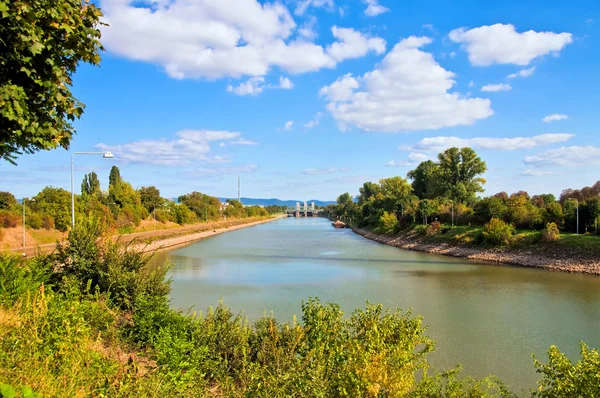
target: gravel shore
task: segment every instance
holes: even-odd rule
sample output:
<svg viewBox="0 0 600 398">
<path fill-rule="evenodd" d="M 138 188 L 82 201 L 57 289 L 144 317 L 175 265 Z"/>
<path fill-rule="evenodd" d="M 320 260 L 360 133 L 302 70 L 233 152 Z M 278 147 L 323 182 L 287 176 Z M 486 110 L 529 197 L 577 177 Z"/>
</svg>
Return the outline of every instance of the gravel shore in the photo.
<svg viewBox="0 0 600 398">
<path fill-rule="evenodd" d="M 435 254 L 464 258 L 477 261 L 500 263 L 528 267 L 540 268 L 557 271 L 600 275 L 600 253 L 593 254 L 576 252 L 572 250 L 567 250 L 563 247 L 542 246 L 538 247 L 534 246 L 526 249 L 502 248 L 481 248 L 470 246 L 458 246 L 445 243 L 435 243 L 425 242 L 422 237 L 407 235 L 394 236 L 380 235 L 367 230 L 355 228 L 354 232 L 368 239 L 385 244 L 403 249 Z"/>
</svg>

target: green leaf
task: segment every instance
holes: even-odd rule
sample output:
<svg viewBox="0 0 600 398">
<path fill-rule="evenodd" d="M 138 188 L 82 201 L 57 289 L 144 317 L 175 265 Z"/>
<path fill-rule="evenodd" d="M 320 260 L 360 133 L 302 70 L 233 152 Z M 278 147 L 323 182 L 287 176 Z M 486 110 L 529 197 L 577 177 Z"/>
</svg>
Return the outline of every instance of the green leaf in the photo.
<svg viewBox="0 0 600 398">
<path fill-rule="evenodd" d="M 0 384 L 0 394 L 1 398 L 13 398 L 16 396 L 16 392 L 15 388 L 11 386 L 6 384 L 2 384 L 1 386 Z"/>
</svg>

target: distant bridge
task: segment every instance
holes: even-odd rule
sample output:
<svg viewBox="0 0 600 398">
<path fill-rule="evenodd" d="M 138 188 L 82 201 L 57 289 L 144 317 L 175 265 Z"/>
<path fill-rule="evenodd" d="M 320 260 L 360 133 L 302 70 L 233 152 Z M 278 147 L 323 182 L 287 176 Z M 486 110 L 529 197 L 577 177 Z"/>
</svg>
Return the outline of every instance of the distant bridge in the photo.
<svg viewBox="0 0 600 398">
<path fill-rule="evenodd" d="M 295 208 L 289 209 L 287 211 L 288 217 L 316 217 L 323 210 L 319 209 L 315 209 L 314 201 L 308 205 L 307 202 L 301 203 L 297 202 Z"/>
</svg>

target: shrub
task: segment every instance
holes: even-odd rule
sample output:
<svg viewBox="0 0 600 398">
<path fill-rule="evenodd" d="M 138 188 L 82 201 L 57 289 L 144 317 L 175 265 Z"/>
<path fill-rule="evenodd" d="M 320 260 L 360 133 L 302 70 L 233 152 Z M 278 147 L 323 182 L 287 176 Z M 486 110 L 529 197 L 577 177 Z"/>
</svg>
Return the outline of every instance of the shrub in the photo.
<svg viewBox="0 0 600 398">
<path fill-rule="evenodd" d="M 496 218 L 492 218 L 484 227 L 483 232 L 484 241 L 496 245 L 508 245 L 512 241 L 513 235 L 515 231 L 512 225 L 508 224 L 501 220 Z"/>
<path fill-rule="evenodd" d="M 428 225 L 426 231 L 426 235 L 431 236 L 439 234 L 442 230 L 442 226 L 440 222 L 439 221 L 435 221 Z"/>
<path fill-rule="evenodd" d="M 419 235 L 423 235 L 423 236 L 427 235 L 427 231 L 428 227 L 427 225 L 416 225 L 414 228 L 415 233 Z"/>
<path fill-rule="evenodd" d="M 389 234 L 395 232 L 398 226 L 398 221 L 395 213 L 384 212 L 382 216 L 380 217 L 377 229 L 377 232 L 385 234 Z"/>
<path fill-rule="evenodd" d="M 31 213 L 26 215 L 26 225 L 33 229 L 41 229 L 43 226 L 43 221 L 42 216 L 38 213 Z"/>
<path fill-rule="evenodd" d="M 0 227 L 7 228 L 14 228 L 18 225 L 21 220 L 21 217 L 11 212 L 4 210 L 0 210 Z"/>
<path fill-rule="evenodd" d="M 538 390 L 532 394 L 533 397 L 550 398 L 591 397 L 595 397 L 599 396 L 600 390 L 600 355 L 597 349 L 589 349 L 582 341 L 580 345 L 581 359 L 576 363 L 572 363 L 565 354 L 561 353 L 556 346 L 552 346 L 547 353 L 548 357 L 548 364 L 543 364 L 534 358 L 534 363 L 537 369 L 537 373 L 543 374 L 543 379 L 538 381 Z"/>
<path fill-rule="evenodd" d="M 550 242 L 555 241 L 559 239 L 560 233 L 559 229 L 556 223 L 550 222 L 552 223 L 548 223 L 542 232 L 542 239 L 547 242 Z"/>
</svg>

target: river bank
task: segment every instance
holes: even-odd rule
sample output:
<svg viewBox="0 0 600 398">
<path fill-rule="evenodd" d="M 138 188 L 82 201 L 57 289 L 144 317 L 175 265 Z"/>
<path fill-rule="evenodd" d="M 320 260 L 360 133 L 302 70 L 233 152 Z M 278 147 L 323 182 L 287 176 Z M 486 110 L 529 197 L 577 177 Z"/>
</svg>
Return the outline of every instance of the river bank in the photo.
<svg viewBox="0 0 600 398">
<path fill-rule="evenodd" d="M 531 246 L 527 248 L 498 248 L 478 247 L 471 245 L 456 245 L 445 243 L 428 241 L 425 237 L 409 233 L 394 235 L 381 235 L 365 229 L 353 228 L 353 232 L 370 240 L 403 249 L 462 258 L 476 261 L 498 263 L 516 266 L 539 268 L 556 271 L 596 275 L 600 275 L 600 253 L 593 254 L 580 252 L 573 249 L 549 245 Z"/>
<path fill-rule="evenodd" d="M 216 228 L 196 232 L 186 233 L 182 235 L 170 236 L 162 236 L 145 242 L 133 243 L 132 249 L 144 252 L 154 252 L 183 246 L 205 238 L 240 229 L 262 224 L 277 220 L 288 216 L 286 214 L 256 221 L 252 221 L 244 223 L 229 225 L 219 228 L 217 223 Z M 133 239 L 132 242 L 136 242 L 137 239 Z"/>
<path fill-rule="evenodd" d="M 125 243 L 133 242 L 133 247 L 137 250 L 141 250 L 147 252 L 161 250 L 187 244 L 191 242 L 218 234 L 267 222 L 274 221 L 286 215 L 274 216 L 276 217 L 232 220 L 225 220 L 181 226 L 177 228 L 161 229 L 150 231 L 114 235 L 112 238 Z M 67 234 L 63 234 L 61 240 L 56 239 L 53 243 L 29 246 L 25 248 L 15 248 L 5 249 L 6 251 L 20 254 L 24 254 L 28 257 L 34 256 L 40 254 L 49 254 L 55 250 L 57 243 L 63 244 Z"/>
</svg>

